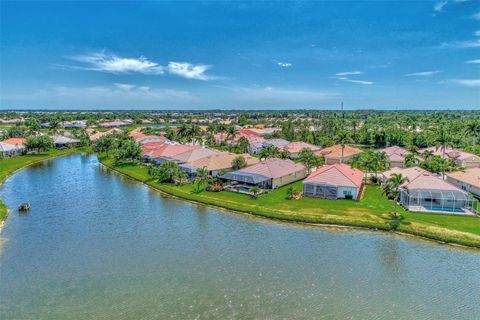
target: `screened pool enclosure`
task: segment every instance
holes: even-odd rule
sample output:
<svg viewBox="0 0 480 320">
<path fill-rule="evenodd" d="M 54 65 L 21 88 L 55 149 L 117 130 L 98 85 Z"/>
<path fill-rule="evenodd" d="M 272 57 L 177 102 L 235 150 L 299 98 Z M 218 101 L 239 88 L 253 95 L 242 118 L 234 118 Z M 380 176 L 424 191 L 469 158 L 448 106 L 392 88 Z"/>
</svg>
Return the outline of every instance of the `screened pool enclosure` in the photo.
<svg viewBox="0 0 480 320">
<path fill-rule="evenodd" d="M 476 210 L 478 201 L 467 193 L 462 191 L 450 190 L 420 189 L 402 189 L 400 196 L 400 203 L 410 210 L 415 211 L 443 212 L 452 213 L 477 213 Z"/>
</svg>

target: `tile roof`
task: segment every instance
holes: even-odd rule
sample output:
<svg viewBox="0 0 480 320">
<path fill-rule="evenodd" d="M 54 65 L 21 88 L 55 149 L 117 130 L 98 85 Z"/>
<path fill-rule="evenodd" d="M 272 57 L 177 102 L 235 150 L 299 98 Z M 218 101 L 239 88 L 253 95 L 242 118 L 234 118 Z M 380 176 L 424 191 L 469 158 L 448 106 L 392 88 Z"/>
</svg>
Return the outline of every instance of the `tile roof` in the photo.
<svg viewBox="0 0 480 320">
<path fill-rule="evenodd" d="M 322 184 L 326 184 L 338 186 L 356 187 L 360 188 L 362 184 L 364 176 L 364 172 L 357 169 L 352 168 L 345 164 L 334 164 L 318 168 L 315 172 L 309 175 L 304 181 L 304 183 L 309 183 L 307 182 Z"/>
<path fill-rule="evenodd" d="M 10 138 L 5 140 L 1 141 L 4 143 L 5 143 L 18 146 L 21 147 L 25 147 L 26 139 L 24 138 Z"/>
<path fill-rule="evenodd" d="M 253 157 L 248 154 L 241 154 L 241 155 L 228 152 L 222 152 L 216 154 L 193 161 L 190 161 L 184 164 L 185 166 L 197 168 L 205 168 L 208 170 L 215 170 L 230 169 L 232 166 L 232 162 L 236 157 L 240 156 L 244 157 L 248 165 L 252 165 L 258 163 L 260 160 L 257 158 Z"/>
<path fill-rule="evenodd" d="M 322 149 L 321 150 L 316 152 L 317 155 L 321 155 L 325 157 L 332 158 L 336 158 L 340 159 L 342 154 L 342 146 L 339 144 L 333 146 Z M 344 153 L 344 157 L 348 157 L 362 152 L 362 150 L 352 147 L 348 146 L 350 145 L 345 145 Z"/>
<path fill-rule="evenodd" d="M 295 141 L 297 142 L 291 142 L 284 146 L 283 147 L 284 150 L 289 152 L 292 153 L 298 153 L 302 150 L 305 149 L 309 149 L 313 151 L 319 151 L 321 148 L 312 144 L 300 141 Z"/>
<path fill-rule="evenodd" d="M 413 167 L 409 168 L 393 168 L 383 173 L 386 178 L 388 178 L 394 174 L 402 174 L 402 176 L 408 178 L 408 181 L 403 184 L 402 187 L 409 190 L 420 189 L 436 190 L 447 191 L 458 191 L 464 193 L 464 191 L 458 188 L 452 184 L 444 180 L 440 177 L 418 167 Z"/>
<path fill-rule="evenodd" d="M 120 129 L 116 128 L 113 128 L 109 130 L 104 132 L 98 132 L 93 134 L 89 137 L 91 141 L 94 141 L 106 135 L 117 134 L 124 132 Z"/>
<path fill-rule="evenodd" d="M 382 149 L 378 150 L 378 152 L 385 152 L 390 161 L 399 162 L 403 162 L 406 156 L 412 153 L 407 150 L 399 146 L 392 146 Z"/>
<path fill-rule="evenodd" d="M 445 158 L 464 160 L 472 157 L 480 159 L 479 157 L 471 153 L 465 152 L 461 150 L 449 147 L 448 146 L 445 150 Z M 432 151 L 435 155 L 442 156 L 443 158 L 443 147 L 435 148 L 437 147 L 428 147 L 430 148 L 426 148 L 419 150 L 419 153 L 423 153 L 428 150 L 428 151 Z"/>
<path fill-rule="evenodd" d="M 447 173 L 447 176 L 459 181 L 466 183 L 477 188 L 480 188 L 480 167 L 475 167 L 477 168 L 469 168 L 464 170 L 466 171 L 461 171 L 449 173 Z"/>
<path fill-rule="evenodd" d="M 182 163 L 198 160 L 212 155 L 220 153 L 219 151 L 207 148 L 195 148 L 179 154 L 172 156 L 173 159 L 178 161 Z"/>
<path fill-rule="evenodd" d="M 143 154 L 153 158 L 170 158 L 177 155 L 188 151 L 194 148 L 193 146 L 181 145 L 180 144 L 174 145 L 165 144 L 161 146 L 161 147 L 150 150 Z"/>
<path fill-rule="evenodd" d="M 256 174 L 268 177 L 273 179 L 288 175 L 292 173 L 300 171 L 305 169 L 304 165 L 300 164 L 297 164 L 290 160 L 286 159 L 270 158 L 237 171 L 244 173 Z"/>
</svg>

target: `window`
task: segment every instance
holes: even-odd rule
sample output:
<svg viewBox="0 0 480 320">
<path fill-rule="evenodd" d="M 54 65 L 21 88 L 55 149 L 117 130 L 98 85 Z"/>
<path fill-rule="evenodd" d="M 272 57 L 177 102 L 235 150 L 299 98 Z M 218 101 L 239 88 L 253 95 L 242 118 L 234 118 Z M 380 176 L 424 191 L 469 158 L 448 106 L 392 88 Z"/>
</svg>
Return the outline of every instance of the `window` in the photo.
<svg viewBox="0 0 480 320">
<path fill-rule="evenodd" d="M 350 190 L 343 190 L 343 194 L 344 196 L 351 195 L 352 195 L 352 191 Z"/>
</svg>

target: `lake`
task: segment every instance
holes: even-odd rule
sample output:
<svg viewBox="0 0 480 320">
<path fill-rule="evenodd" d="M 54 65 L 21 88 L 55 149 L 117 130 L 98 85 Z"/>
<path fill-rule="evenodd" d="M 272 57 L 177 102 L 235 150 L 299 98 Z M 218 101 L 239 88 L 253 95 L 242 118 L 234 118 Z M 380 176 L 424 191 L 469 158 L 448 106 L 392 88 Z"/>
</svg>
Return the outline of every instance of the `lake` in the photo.
<svg viewBox="0 0 480 320">
<path fill-rule="evenodd" d="M 386 233 L 351 230 L 337 230 L 275 222 L 205 207 L 163 195 L 101 166 L 94 155 L 73 155 L 43 162 L 20 171 L 9 178 L 0 189 L 0 196 L 9 207 L 16 208 L 19 203 L 29 201 L 32 207 L 29 213 L 21 214 L 12 209 L 0 236 L 0 319 L 9 319 L 297 319 L 480 319 L 480 253 Z"/>
</svg>

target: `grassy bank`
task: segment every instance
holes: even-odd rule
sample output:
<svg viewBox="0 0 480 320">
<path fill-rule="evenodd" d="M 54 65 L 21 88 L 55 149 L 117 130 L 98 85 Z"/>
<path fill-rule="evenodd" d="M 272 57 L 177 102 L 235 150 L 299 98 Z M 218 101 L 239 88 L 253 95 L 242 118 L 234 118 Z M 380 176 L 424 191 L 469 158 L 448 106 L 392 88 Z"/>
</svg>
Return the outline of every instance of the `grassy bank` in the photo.
<svg viewBox="0 0 480 320">
<path fill-rule="evenodd" d="M 51 150 L 34 154 L 29 154 L 22 156 L 3 159 L 0 159 L 0 184 L 3 183 L 6 178 L 16 171 L 26 166 L 42 161 L 46 159 L 70 154 L 78 152 L 78 149 L 62 149 L 60 150 L 54 149 Z M 0 199 L 0 222 L 5 220 L 7 216 L 8 210 L 4 203 Z"/>
<path fill-rule="evenodd" d="M 189 200 L 233 210 L 271 218 L 300 222 L 340 225 L 385 230 L 394 230 L 431 239 L 473 247 L 480 248 L 480 219 L 475 217 L 458 216 L 434 214 L 412 213 L 400 208 L 401 219 L 393 219 L 388 213 L 392 211 L 392 202 L 386 198 L 377 186 L 368 186 L 362 200 L 357 202 L 348 200 L 326 200 L 307 198 L 302 198 L 298 200 L 287 200 L 287 187 L 280 188 L 260 197 L 256 200 L 246 195 L 224 191 L 215 193 L 204 191 L 196 194 L 192 185 L 177 186 L 170 184 L 161 184 L 154 181 L 149 177 L 146 167 L 139 165 L 126 163 L 115 165 L 111 159 L 105 158 L 99 158 L 103 164 L 150 186 L 175 196 Z M 301 181 L 293 184 L 297 189 L 301 191 Z"/>
</svg>

